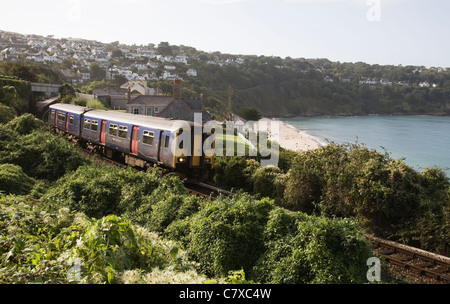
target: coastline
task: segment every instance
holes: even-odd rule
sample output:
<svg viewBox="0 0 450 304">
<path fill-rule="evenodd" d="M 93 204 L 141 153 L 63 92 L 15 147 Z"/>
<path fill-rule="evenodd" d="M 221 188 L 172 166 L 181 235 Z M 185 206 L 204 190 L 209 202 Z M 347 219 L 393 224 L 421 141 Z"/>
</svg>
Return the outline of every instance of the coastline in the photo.
<svg viewBox="0 0 450 304">
<path fill-rule="evenodd" d="M 325 146 L 314 139 L 303 134 L 298 130 L 293 127 L 288 125 L 281 121 L 274 119 L 264 117 L 260 121 L 266 121 L 270 125 L 275 120 L 279 125 L 279 137 L 277 141 L 281 147 L 288 150 L 297 151 L 306 151 L 316 149 Z M 269 140 L 276 141 L 275 137 L 269 133 Z"/>
</svg>

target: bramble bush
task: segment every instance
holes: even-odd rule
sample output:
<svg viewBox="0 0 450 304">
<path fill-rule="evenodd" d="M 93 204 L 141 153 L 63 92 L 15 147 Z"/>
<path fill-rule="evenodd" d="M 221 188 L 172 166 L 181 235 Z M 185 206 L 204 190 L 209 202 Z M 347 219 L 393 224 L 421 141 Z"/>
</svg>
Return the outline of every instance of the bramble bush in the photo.
<svg viewBox="0 0 450 304">
<path fill-rule="evenodd" d="M 51 199 L 45 199 L 38 201 L 31 201 L 23 197 L 1 195 L 0 200 L 0 268 L 0 283 L 93 283 L 97 284 L 108 283 L 142 283 L 146 282 L 159 283 L 202 282 L 206 279 L 198 275 L 187 260 L 185 254 L 179 250 L 173 242 L 163 240 L 155 234 L 134 224 L 124 217 L 110 216 L 94 219 L 77 212 L 72 212 L 59 201 Z"/>
<path fill-rule="evenodd" d="M 243 268 L 245 272 L 249 271 L 264 250 L 263 232 L 270 211 L 273 207 L 273 202 L 268 199 L 257 200 L 246 194 L 242 193 L 230 198 L 222 197 L 205 205 L 189 219 L 190 224 L 188 236 L 184 240 L 189 257 L 199 263 L 201 272 L 213 277 L 226 275 L 229 271 Z"/>
<path fill-rule="evenodd" d="M 419 173 L 398 159 L 393 159 L 386 153 L 380 153 L 357 144 L 349 144 L 341 145 L 331 144 L 322 148 L 301 153 L 294 159 L 287 178 L 286 187 L 281 205 L 287 208 L 304 212 L 343 217 L 355 217 L 365 229 L 382 237 L 387 237 L 429 250 L 437 250 L 448 255 L 449 251 L 448 240 L 450 236 L 449 223 L 448 211 L 450 207 L 449 191 L 450 187 L 449 179 L 441 169 L 431 168 Z M 425 238 L 433 238 L 426 242 Z"/>
<path fill-rule="evenodd" d="M 0 164 L 0 190 L 8 194 L 13 194 L 24 195 L 30 193 L 35 183 L 35 181 L 24 173 L 21 167 L 16 165 L 10 164 Z"/>
<path fill-rule="evenodd" d="M 40 123 L 29 114 L 25 114 L 13 120 L 5 125 L 0 125 L 0 163 L 8 163 L 17 165 L 22 167 L 23 171 L 32 178 L 51 181 L 55 181 L 69 172 L 73 171 L 81 165 L 87 162 L 84 157 L 79 154 L 75 146 L 62 137 L 53 135 L 40 129 Z"/>
<path fill-rule="evenodd" d="M 358 225 L 353 220 L 311 216 L 305 214 L 290 212 L 280 208 L 275 208 L 270 212 L 269 219 L 264 231 L 265 252 L 257 261 L 251 272 L 252 279 L 256 281 L 279 284 L 300 284 L 317 283 L 321 284 L 352 283 L 365 283 L 367 268 L 365 264 L 371 253 L 367 242 L 364 238 Z"/>
</svg>

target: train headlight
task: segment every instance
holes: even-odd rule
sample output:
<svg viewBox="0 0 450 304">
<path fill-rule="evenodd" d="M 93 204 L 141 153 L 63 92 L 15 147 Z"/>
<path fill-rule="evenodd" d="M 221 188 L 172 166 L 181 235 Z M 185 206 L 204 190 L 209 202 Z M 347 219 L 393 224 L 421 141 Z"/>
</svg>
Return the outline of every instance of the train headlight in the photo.
<svg viewBox="0 0 450 304">
<path fill-rule="evenodd" d="M 183 157 L 179 157 L 178 160 L 178 162 L 183 163 L 187 161 L 187 158 Z"/>
</svg>

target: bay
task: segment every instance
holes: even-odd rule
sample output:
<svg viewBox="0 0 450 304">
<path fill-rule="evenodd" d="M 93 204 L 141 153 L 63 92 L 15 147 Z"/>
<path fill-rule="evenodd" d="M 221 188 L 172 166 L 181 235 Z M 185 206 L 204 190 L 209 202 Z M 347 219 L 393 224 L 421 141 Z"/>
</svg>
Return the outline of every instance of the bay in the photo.
<svg viewBox="0 0 450 304">
<path fill-rule="evenodd" d="M 444 116 L 384 116 L 374 115 L 372 116 L 342 117 L 308 117 L 284 118 L 279 120 L 312 137 L 322 143 L 333 142 L 340 144 L 347 143 L 359 143 L 383 153 L 388 152 L 391 157 L 404 159 L 407 164 L 420 171 L 428 167 L 440 167 L 450 176 L 450 117 Z"/>
</svg>

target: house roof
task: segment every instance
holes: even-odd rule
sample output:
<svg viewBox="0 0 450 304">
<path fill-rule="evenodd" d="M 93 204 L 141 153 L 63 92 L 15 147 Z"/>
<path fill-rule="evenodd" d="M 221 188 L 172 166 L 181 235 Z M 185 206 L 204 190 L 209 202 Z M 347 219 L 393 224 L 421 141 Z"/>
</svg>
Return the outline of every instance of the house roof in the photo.
<svg viewBox="0 0 450 304">
<path fill-rule="evenodd" d="M 128 104 L 142 104 L 150 106 L 165 107 L 169 105 L 174 99 L 174 97 L 173 96 L 169 96 L 149 95 L 141 95 L 128 102 Z"/>
<path fill-rule="evenodd" d="M 200 99 L 183 99 L 183 100 L 190 109 L 194 111 L 199 111 L 203 110 L 202 103 Z"/>
</svg>

